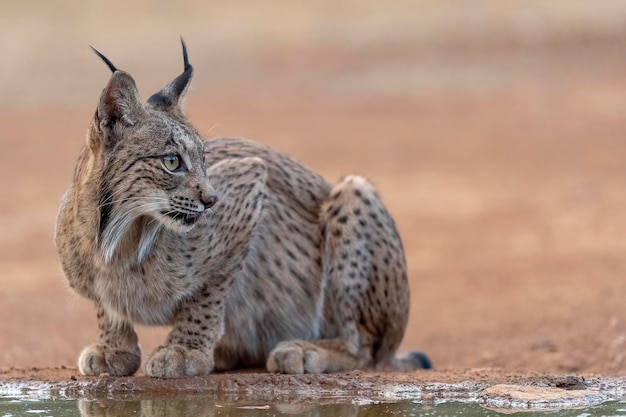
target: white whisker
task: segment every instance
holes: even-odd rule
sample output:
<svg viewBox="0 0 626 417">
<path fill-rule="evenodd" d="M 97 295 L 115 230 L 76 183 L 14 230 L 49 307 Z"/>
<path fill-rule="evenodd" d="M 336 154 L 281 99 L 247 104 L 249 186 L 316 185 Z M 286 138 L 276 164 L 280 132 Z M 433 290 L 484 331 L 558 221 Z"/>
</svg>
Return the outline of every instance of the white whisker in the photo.
<svg viewBox="0 0 626 417">
<path fill-rule="evenodd" d="M 219 126 L 218 124 L 215 124 L 212 126 L 207 130 L 206 131 L 205 135 L 208 136 L 215 128 Z"/>
<path fill-rule="evenodd" d="M 175 200 L 162 196 L 134 196 L 121 198 L 114 193 L 110 200 L 100 204 L 99 209 L 107 207 L 111 208 L 109 223 L 105 227 L 100 237 L 100 245 L 105 261 L 110 263 L 120 243 L 135 221 L 143 216 L 148 216 L 149 220 L 142 225 L 137 252 L 137 259 L 140 263 L 149 253 L 163 225 L 163 220 L 172 227 L 185 231 L 191 228 L 178 224 L 175 220 L 167 217 L 178 214 L 182 216 L 198 216 L 204 212 L 213 213 L 209 208 L 202 212 L 177 205 Z"/>
<path fill-rule="evenodd" d="M 98 207 L 99 209 L 108 206 L 135 201 L 145 200 L 150 202 L 155 201 L 164 201 L 166 202 L 170 200 L 166 197 L 154 196 L 140 196 L 138 197 L 131 197 L 110 201 L 106 202 L 102 204 Z"/>
</svg>

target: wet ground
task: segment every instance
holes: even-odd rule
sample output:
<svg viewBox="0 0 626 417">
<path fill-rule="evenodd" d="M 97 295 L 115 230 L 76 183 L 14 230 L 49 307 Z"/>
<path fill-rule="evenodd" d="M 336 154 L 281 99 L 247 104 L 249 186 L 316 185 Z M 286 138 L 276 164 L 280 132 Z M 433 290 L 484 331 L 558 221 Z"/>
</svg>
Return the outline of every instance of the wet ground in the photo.
<svg viewBox="0 0 626 417">
<path fill-rule="evenodd" d="M 328 416 L 499 416 L 519 412 L 532 416 L 626 416 L 626 378 L 589 377 L 507 373 L 500 370 L 438 371 L 399 373 L 352 372 L 330 375 L 273 375 L 263 371 L 217 374 L 202 378 L 188 378 L 180 380 L 160 380 L 144 377 L 81 377 L 76 369 L 62 368 L 49 369 L 14 369 L 0 373 L 0 416 L 47 415 L 58 417 L 71 416 L 91 417 L 100 416 L 248 416 L 294 415 L 323 417 Z"/>
</svg>

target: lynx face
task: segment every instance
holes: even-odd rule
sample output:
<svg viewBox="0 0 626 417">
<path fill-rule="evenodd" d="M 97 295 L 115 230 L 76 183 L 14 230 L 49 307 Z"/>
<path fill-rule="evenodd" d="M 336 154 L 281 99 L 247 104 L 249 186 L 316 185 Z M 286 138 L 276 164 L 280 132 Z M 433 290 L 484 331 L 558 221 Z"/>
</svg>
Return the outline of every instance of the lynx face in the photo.
<svg viewBox="0 0 626 417">
<path fill-rule="evenodd" d="M 146 256 L 161 228 L 165 227 L 177 233 L 190 231 L 217 199 L 206 175 L 204 141 L 182 115 L 178 102 L 186 90 L 191 74 L 191 67 L 185 59 L 185 72 L 149 99 L 145 105 L 141 102 L 133 79 L 127 73 L 118 70 L 104 58 L 114 73 L 103 92 L 93 121 L 94 131 L 88 138 L 91 161 L 100 167 L 99 209 L 100 213 L 98 241 L 106 262 L 110 262 L 121 240 L 128 233 L 139 229 L 141 233 L 138 254 L 139 262 Z"/>
</svg>

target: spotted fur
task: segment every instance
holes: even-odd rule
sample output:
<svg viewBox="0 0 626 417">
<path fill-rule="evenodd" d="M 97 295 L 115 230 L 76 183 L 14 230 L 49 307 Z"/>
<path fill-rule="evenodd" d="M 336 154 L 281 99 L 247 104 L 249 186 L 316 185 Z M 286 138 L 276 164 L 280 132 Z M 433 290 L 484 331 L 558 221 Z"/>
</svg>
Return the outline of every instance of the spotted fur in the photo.
<svg viewBox="0 0 626 417">
<path fill-rule="evenodd" d="M 133 78 L 103 58 L 114 73 L 103 92 L 57 219 L 56 241 L 62 266 L 72 289 L 95 302 L 99 327 L 98 342 L 84 349 L 79 359 L 79 370 L 86 375 L 131 375 L 137 371 L 142 359 L 133 325 L 173 325 L 167 340 L 146 359 L 142 370 L 154 377 L 182 377 L 247 366 L 266 366 L 270 371 L 290 373 L 342 371 L 370 367 L 408 369 L 430 366 L 424 356 L 417 353 L 402 359 L 394 357 L 407 325 L 409 294 L 402 243 L 392 219 L 373 186 L 361 176 L 348 176 L 332 188 L 324 179 L 285 154 L 257 142 L 235 138 L 219 138 L 205 141 L 187 121 L 180 106 L 193 72 L 183 44 L 185 72 L 142 105 Z"/>
</svg>

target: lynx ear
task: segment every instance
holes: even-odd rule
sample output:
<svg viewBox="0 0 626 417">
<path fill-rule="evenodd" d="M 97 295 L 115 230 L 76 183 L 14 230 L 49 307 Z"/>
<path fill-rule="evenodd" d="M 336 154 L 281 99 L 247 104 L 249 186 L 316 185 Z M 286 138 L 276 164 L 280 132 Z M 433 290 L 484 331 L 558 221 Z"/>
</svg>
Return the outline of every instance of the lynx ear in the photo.
<svg viewBox="0 0 626 417">
<path fill-rule="evenodd" d="M 93 51 L 101 58 L 113 73 L 107 85 L 101 95 L 96 114 L 96 121 L 99 129 L 103 130 L 107 128 L 112 128 L 117 122 L 127 126 L 131 126 L 135 124 L 137 120 L 146 114 L 145 108 L 141 102 L 134 79 L 126 72 L 118 70 L 108 58 L 92 47 Z"/>
<path fill-rule="evenodd" d="M 184 70 L 181 74 L 159 91 L 150 97 L 147 102 L 148 106 L 158 110 L 179 112 L 182 116 L 182 111 L 179 104 L 187 91 L 193 72 L 193 68 L 189 63 L 186 45 L 183 39 L 181 37 L 182 51 L 183 49 Z"/>
<path fill-rule="evenodd" d="M 127 126 L 133 126 L 142 117 L 147 113 L 141 102 L 134 80 L 129 74 L 118 70 L 112 76 L 108 84 L 103 91 L 99 103 L 97 113 L 100 129 L 109 128 L 113 127 L 117 122 Z"/>
</svg>

